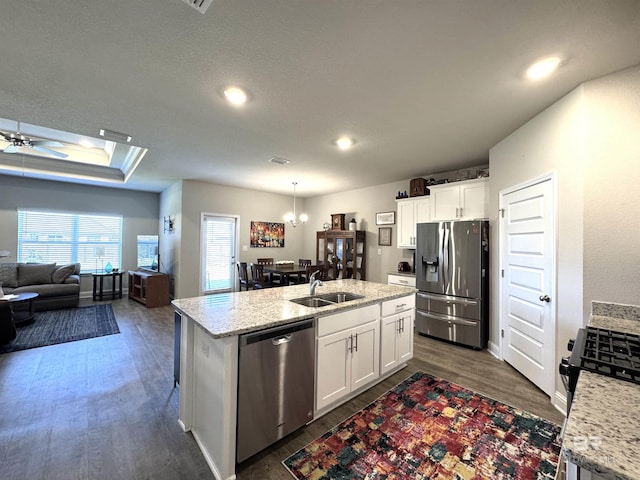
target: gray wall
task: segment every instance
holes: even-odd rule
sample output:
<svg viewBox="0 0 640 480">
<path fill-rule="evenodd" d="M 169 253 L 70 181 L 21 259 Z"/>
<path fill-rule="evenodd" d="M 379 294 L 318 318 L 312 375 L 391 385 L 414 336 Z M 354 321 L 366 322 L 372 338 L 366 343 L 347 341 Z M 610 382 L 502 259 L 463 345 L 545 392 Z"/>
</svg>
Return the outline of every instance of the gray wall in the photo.
<svg viewBox="0 0 640 480">
<path fill-rule="evenodd" d="M 137 251 L 136 246 L 137 234 L 158 234 L 159 201 L 161 195 L 154 193 L 98 187 L 26 178 L 18 176 L 0 175 L 0 250 L 10 250 L 15 258 L 17 247 L 17 208 L 26 208 L 94 214 L 114 214 L 123 216 L 123 235 L 122 264 L 123 269 L 135 269 L 137 265 Z M 92 290 L 91 276 L 84 276 L 81 283 L 82 296 L 90 295 Z M 83 268 L 92 269 L 92 264 Z M 122 279 L 126 282 L 126 276 Z"/>
<path fill-rule="evenodd" d="M 630 304 L 640 304 L 640 73 L 637 67 L 587 83 L 584 87 L 585 107 L 587 116 L 585 142 L 586 171 L 584 179 L 584 311 L 589 312 L 592 299 Z"/>
<path fill-rule="evenodd" d="M 250 221 L 284 222 L 283 216 L 293 208 L 293 195 L 281 195 L 196 181 L 186 180 L 178 183 L 163 192 L 161 196 L 162 214 L 176 216 L 175 231 L 171 234 L 163 234 L 161 238 L 166 238 L 165 246 L 172 251 L 166 251 L 163 263 L 173 278 L 174 298 L 186 298 L 200 295 L 200 249 L 201 221 L 202 213 L 239 216 L 239 261 L 253 262 L 259 257 L 272 257 L 276 260 L 297 260 L 302 257 L 304 246 L 303 232 L 307 225 L 299 226 L 295 228 L 285 226 L 285 248 L 250 248 Z M 304 199 L 296 198 L 296 209 L 299 214 L 306 210 Z"/>
<path fill-rule="evenodd" d="M 581 85 L 496 145 L 490 152 L 490 204 L 492 235 L 492 270 L 498 272 L 500 258 L 496 250 L 499 243 L 499 222 L 497 217 L 500 191 L 554 171 L 557 178 L 557 229 L 556 354 L 557 359 L 567 354 L 566 344 L 587 321 L 592 299 L 633 304 L 640 303 L 640 286 L 639 261 L 640 229 L 637 224 L 640 188 L 640 76 L 636 67 Z M 499 276 L 493 273 L 491 300 L 491 350 L 499 353 Z M 563 389 L 556 375 L 556 401 Z"/>
</svg>

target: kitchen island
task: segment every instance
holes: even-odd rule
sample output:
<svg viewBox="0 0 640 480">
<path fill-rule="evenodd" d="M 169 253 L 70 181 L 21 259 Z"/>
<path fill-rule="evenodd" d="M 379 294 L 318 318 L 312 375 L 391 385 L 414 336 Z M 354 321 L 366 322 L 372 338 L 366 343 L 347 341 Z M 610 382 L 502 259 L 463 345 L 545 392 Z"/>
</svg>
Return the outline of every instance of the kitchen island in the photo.
<svg viewBox="0 0 640 480">
<path fill-rule="evenodd" d="M 290 301 L 309 295 L 309 284 L 181 299 L 171 302 L 180 318 L 180 390 L 179 421 L 184 431 L 191 431 L 216 478 L 226 480 L 235 478 L 239 335 L 313 318 L 317 332 L 316 343 L 324 348 L 320 340 L 337 336 L 336 330 L 355 331 L 364 326 L 358 323 L 359 311 L 367 314 L 366 323 L 372 333 L 362 332 L 360 341 L 364 351 L 373 351 L 367 363 L 374 366 L 366 375 L 357 375 L 343 393 L 331 382 L 338 376 L 326 371 L 330 368 L 325 362 L 335 360 L 335 342 L 326 348 L 324 355 L 317 355 L 315 376 L 317 401 L 313 413 L 316 418 L 386 378 L 405 366 L 412 353 L 415 288 L 355 280 L 337 280 L 328 282 L 317 288 L 317 294 L 346 292 L 362 297 L 347 302 L 331 304 L 321 307 L 306 307 Z M 352 334 L 350 347 L 339 350 L 346 355 L 354 349 Z M 332 395 L 319 395 L 330 386 Z M 406 345 L 404 352 L 398 346 Z"/>
<path fill-rule="evenodd" d="M 567 480 L 581 479 L 600 480 L 640 480 L 640 385 L 584 370 L 580 373 L 570 413 L 567 419 L 563 436 L 563 453 L 567 461 Z M 640 306 L 634 306 L 597 302 L 593 302 L 589 326 L 637 335 L 640 334 Z"/>
</svg>

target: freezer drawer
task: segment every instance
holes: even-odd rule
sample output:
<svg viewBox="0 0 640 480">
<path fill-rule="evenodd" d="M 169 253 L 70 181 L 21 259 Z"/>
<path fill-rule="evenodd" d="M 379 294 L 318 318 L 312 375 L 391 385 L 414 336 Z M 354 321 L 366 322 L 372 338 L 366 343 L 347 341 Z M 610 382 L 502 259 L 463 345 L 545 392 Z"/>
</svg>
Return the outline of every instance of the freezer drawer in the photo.
<svg viewBox="0 0 640 480">
<path fill-rule="evenodd" d="M 416 294 L 417 302 L 416 308 L 427 312 L 440 314 L 451 317 L 460 317 L 471 320 L 480 320 L 482 317 L 482 300 L 458 297 L 446 295 L 433 294 L 425 292 L 419 292 Z"/>
<path fill-rule="evenodd" d="M 239 343 L 237 431 L 237 462 L 241 462 L 283 437 L 310 422 L 313 418 L 315 355 L 315 333 L 313 318 L 287 326 L 274 328 L 240 336 Z"/>
<path fill-rule="evenodd" d="M 416 310 L 415 328 L 420 333 L 453 342 L 473 347 L 478 349 L 482 349 L 486 347 L 485 333 L 479 320 L 471 320 L 419 310 Z"/>
</svg>

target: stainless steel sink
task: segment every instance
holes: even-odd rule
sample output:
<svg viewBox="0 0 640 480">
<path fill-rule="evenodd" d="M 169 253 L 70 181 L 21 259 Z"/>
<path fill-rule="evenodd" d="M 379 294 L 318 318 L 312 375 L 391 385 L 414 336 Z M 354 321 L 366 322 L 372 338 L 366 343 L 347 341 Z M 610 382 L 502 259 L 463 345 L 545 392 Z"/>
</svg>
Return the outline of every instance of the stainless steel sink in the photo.
<svg viewBox="0 0 640 480">
<path fill-rule="evenodd" d="M 332 293 L 329 293 L 292 299 L 289 301 L 308 307 L 319 307 L 351 301 L 357 299 L 364 298 L 364 296 L 350 293 L 348 292 L 336 292 Z"/>
<path fill-rule="evenodd" d="M 317 297 L 330 302 L 335 303 L 341 303 L 359 299 L 364 297 L 363 295 L 359 295 L 347 292 L 335 292 L 333 293 L 329 293 L 317 295 Z"/>
<path fill-rule="evenodd" d="M 301 297 L 303 298 L 292 299 L 289 301 L 308 307 L 312 307 L 316 308 L 334 304 L 335 302 L 328 301 L 321 298 L 315 297 Z"/>
</svg>

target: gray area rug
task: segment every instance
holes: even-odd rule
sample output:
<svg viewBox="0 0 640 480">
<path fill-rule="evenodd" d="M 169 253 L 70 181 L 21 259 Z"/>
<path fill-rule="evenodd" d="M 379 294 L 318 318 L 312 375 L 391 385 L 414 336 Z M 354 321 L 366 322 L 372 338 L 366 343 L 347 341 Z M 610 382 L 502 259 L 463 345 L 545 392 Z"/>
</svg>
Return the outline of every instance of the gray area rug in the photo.
<svg viewBox="0 0 640 480">
<path fill-rule="evenodd" d="M 16 339 L 6 345 L 0 346 L 0 353 L 5 353 L 68 342 L 120 333 L 111 304 L 98 305 L 68 309 L 37 312 L 32 323 L 17 327 L 17 334 Z"/>
</svg>

